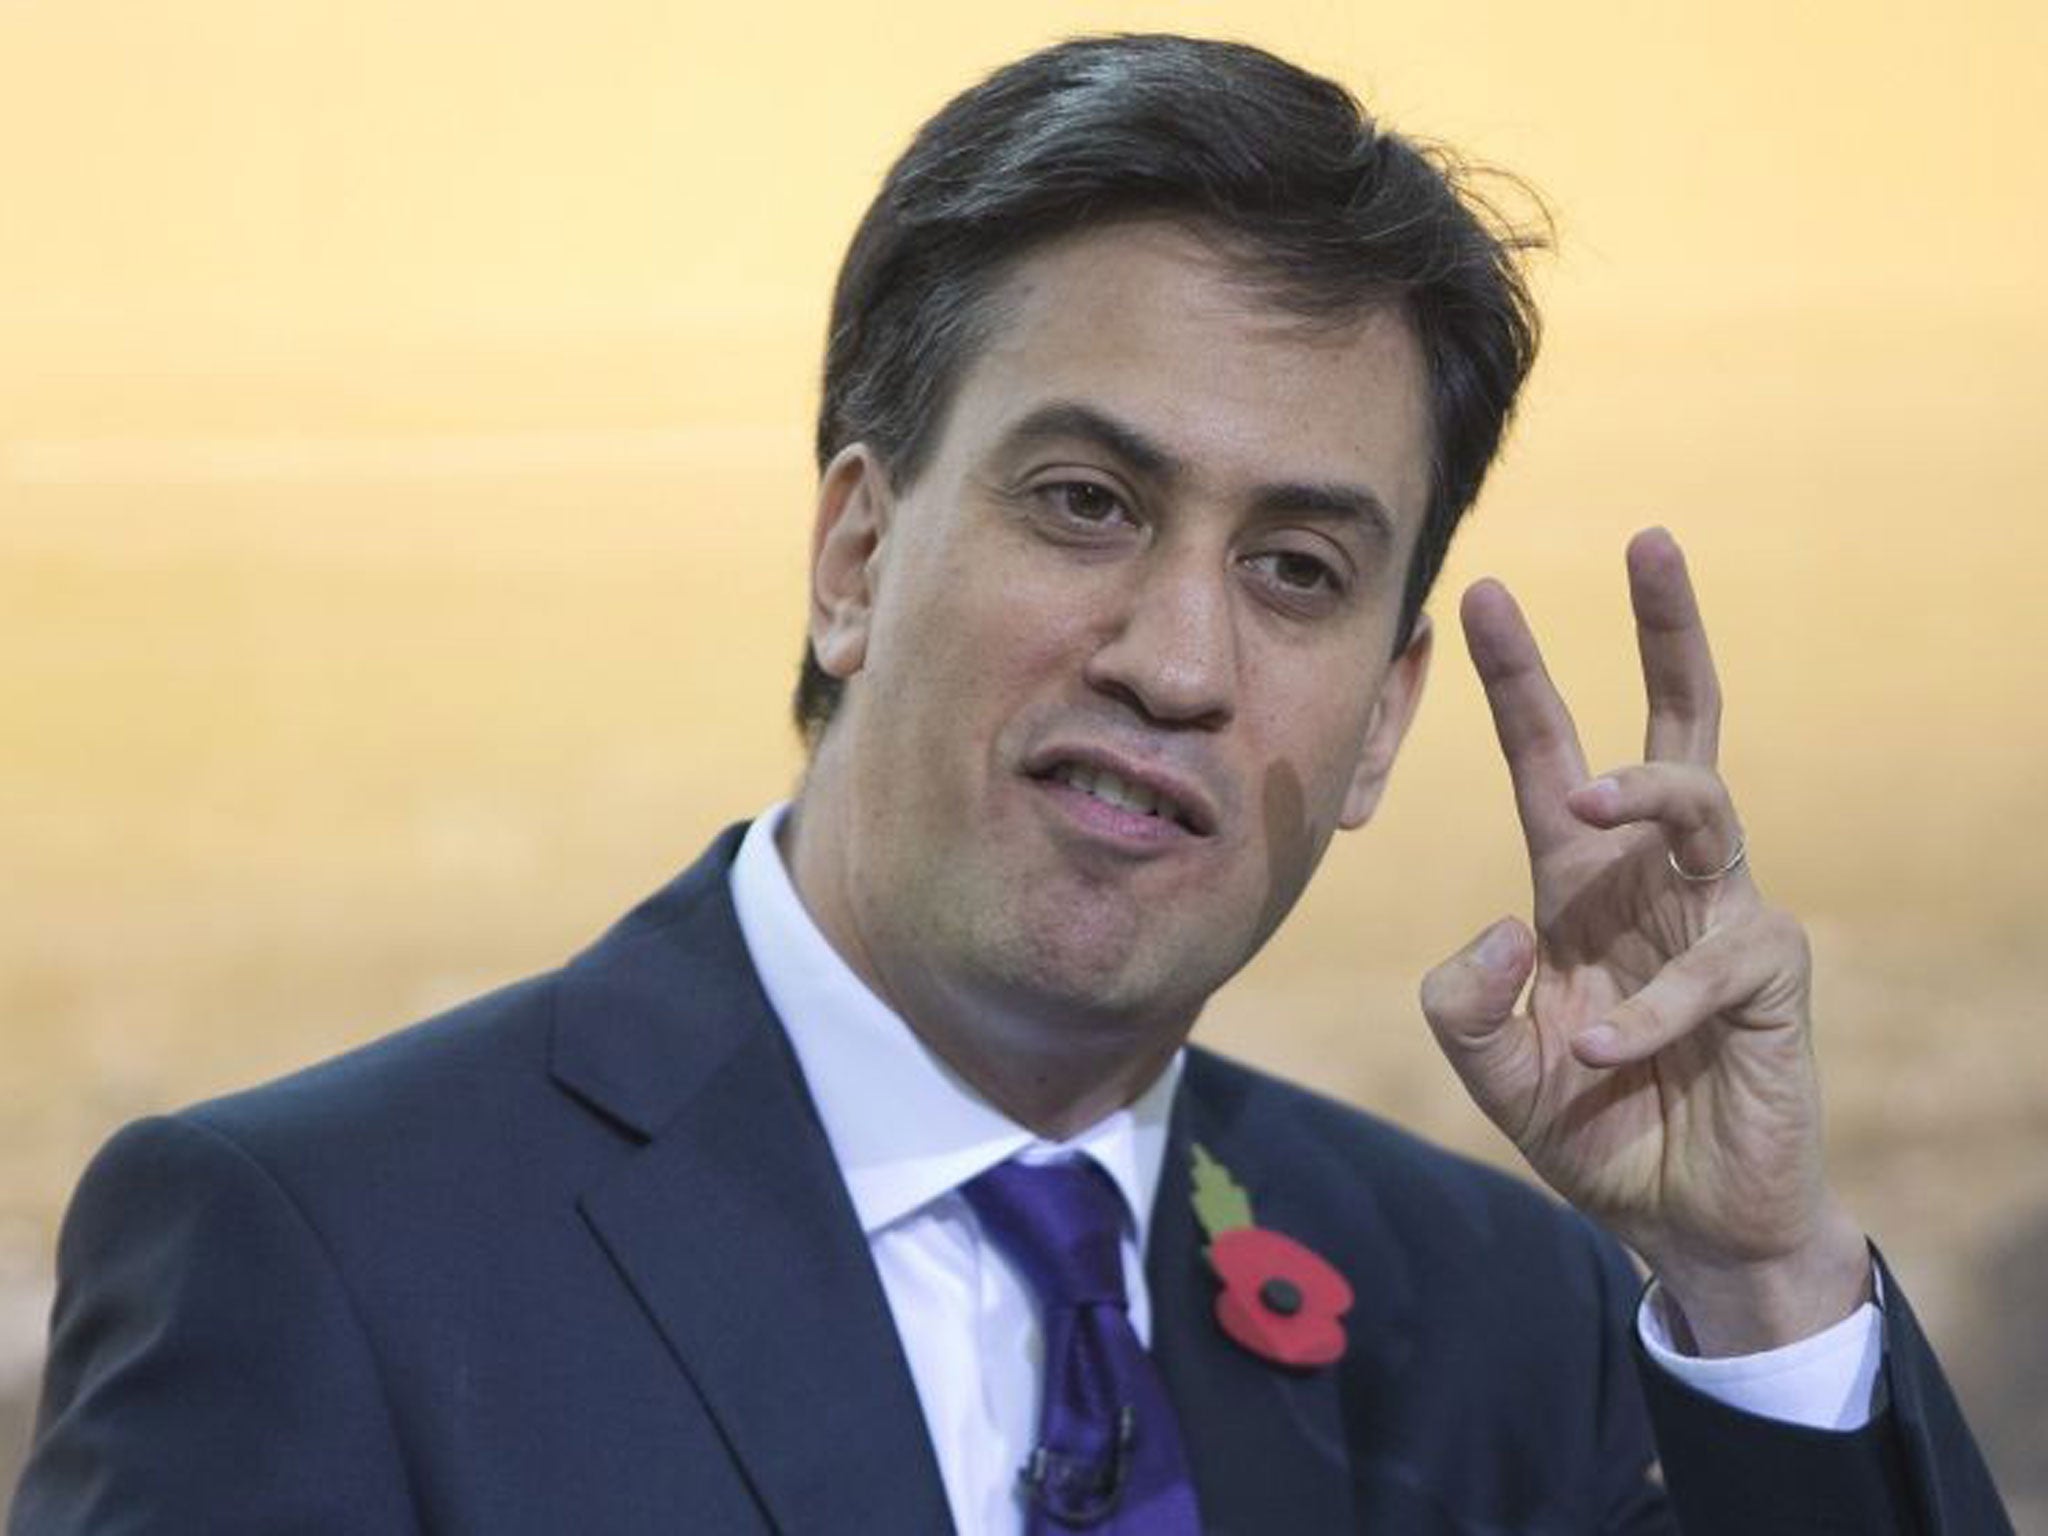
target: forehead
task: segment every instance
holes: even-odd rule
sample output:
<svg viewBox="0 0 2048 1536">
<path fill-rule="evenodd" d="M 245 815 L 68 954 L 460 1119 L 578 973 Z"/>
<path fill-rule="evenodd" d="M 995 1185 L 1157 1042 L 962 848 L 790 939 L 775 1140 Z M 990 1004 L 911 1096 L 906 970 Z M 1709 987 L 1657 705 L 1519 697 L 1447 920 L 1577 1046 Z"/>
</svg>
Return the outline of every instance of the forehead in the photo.
<svg viewBox="0 0 2048 1536">
<path fill-rule="evenodd" d="M 1329 482 L 1365 480 L 1405 526 L 1419 525 L 1428 490 L 1429 430 L 1426 365 L 1408 323 L 1393 306 L 1375 306 L 1342 323 L 1311 322 L 1278 307 L 1210 242 L 1172 223 L 1147 222 L 1104 227 L 1049 243 L 1018 260 L 992 294 L 990 337 L 966 370 L 954 398 L 938 456 L 974 456 L 1000 437 L 1007 426 L 1051 401 L 1078 401 L 1137 426 L 1224 486 L 1285 478 Z"/>
</svg>

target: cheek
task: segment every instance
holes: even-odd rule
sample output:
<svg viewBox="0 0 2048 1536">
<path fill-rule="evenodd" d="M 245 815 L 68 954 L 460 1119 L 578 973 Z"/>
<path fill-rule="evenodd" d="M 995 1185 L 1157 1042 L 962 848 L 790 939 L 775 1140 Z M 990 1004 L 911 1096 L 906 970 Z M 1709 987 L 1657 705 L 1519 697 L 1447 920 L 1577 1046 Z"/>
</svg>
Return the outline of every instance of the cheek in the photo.
<svg viewBox="0 0 2048 1536">
<path fill-rule="evenodd" d="M 1039 559 L 1021 558 L 999 539 L 983 541 L 924 572 L 917 599 L 906 604 L 905 627 L 917 653 L 911 658 L 919 667 L 967 677 L 984 690 L 1009 681 L 1037 678 L 1080 659 L 1101 606 L 1101 595 L 1084 574 Z"/>
<path fill-rule="evenodd" d="M 1238 723 L 1255 744 L 1254 755 L 1263 766 L 1262 800 L 1276 816 L 1284 806 L 1293 806 L 1299 819 L 1312 823 L 1334 823 L 1366 746 L 1372 713 L 1371 702 L 1384 678 L 1377 672 L 1363 672 L 1358 668 L 1280 666 L 1262 667 L 1263 677 L 1248 680 L 1245 692 L 1259 706 L 1241 713 Z"/>
<path fill-rule="evenodd" d="M 1308 797 L 1301 777 L 1290 762 L 1280 760 L 1267 765 L 1258 788 L 1257 804 L 1265 854 L 1264 887 L 1261 898 L 1260 932 L 1268 933 L 1278 926 L 1299 896 L 1328 836 L 1316 837 L 1316 818 L 1309 813 Z"/>
<path fill-rule="evenodd" d="M 1338 712 L 1322 702 L 1338 695 L 1326 690 L 1304 695 L 1304 701 L 1240 722 L 1257 731 L 1266 748 L 1257 754 L 1260 764 L 1253 789 L 1270 898 L 1292 900 L 1321 856 L 1335 830 L 1364 748 L 1369 711 L 1353 707 Z M 1347 680 L 1355 689 L 1356 673 Z"/>
<path fill-rule="evenodd" d="M 899 578 L 879 606 L 870 644 L 866 680 L 895 737 L 890 754 L 910 769 L 927 766 L 941 756 L 985 756 L 995 735 L 1072 663 L 1073 649 L 1085 627 L 1067 592 L 992 561 L 931 560 L 921 568 L 890 573 Z"/>
</svg>

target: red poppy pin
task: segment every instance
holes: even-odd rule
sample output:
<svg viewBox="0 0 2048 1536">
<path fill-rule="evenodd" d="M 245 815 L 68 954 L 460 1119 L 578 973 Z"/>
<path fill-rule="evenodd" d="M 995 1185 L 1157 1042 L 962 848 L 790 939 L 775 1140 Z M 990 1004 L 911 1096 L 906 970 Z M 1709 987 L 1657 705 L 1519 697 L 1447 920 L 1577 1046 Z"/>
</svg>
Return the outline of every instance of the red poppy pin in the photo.
<svg viewBox="0 0 2048 1536">
<path fill-rule="evenodd" d="M 1198 1144 L 1193 1146 L 1193 1201 L 1197 1217 L 1210 1239 L 1206 1257 L 1223 1284 L 1216 1303 L 1217 1322 L 1233 1341 L 1263 1359 L 1287 1367 L 1308 1368 L 1329 1364 L 1342 1356 L 1347 1342 L 1341 1319 L 1353 1304 L 1354 1292 L 1343 1276 L 1319 1255 L 1289 1236 L 1253 1225 L 1249 1196 L 1220 1163 Z"/>
</svg>

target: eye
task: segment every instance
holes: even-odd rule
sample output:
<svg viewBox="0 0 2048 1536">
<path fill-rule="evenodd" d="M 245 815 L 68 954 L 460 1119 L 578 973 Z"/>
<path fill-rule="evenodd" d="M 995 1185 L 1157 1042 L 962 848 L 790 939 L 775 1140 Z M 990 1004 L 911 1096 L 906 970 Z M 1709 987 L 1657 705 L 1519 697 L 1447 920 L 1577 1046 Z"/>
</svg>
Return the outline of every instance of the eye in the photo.
<svg viewBox="0 0 2048 1536">
<path fill-rule="evenodd" d="M 1308 552 L 1292 549 L 1265 551 L 1247 558 L 1245 564 L 1277 592 L 1292 597 L 1336 597 L 1344 590 L 1343 576 L 1329 561 Z"/>
<path fill-rule="evenodd" d="M 1034 488 L 1033 494 L 1056 515 L 1071 524 L 1096 528 L 1131 519 L 1122 499 L 1116 492 L 1094 481 L 1068 480 L 1046 483 Z"/>
</svg>

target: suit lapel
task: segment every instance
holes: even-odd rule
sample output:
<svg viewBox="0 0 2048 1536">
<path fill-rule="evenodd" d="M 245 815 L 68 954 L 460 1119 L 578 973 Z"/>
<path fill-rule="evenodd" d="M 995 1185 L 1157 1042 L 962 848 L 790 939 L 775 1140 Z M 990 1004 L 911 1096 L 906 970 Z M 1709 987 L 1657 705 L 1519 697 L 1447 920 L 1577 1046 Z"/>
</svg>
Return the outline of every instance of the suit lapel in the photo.
<svg viewBox="0 0 2048 1536">
<path fill-rule="evenodd" d="M 777 1532 L 880 1531 L 919 1533 L 951 1530 L 944 1492 L 905 1360 L 861 1230 L 780 1028 L 760 992 L 731 908 L 725 877 L 739 836 L 736 828 L 674 885 L 638 910 L 565 973 L 554 1047 L 554 1073 L 564 1088 L 646 1142 L 582 1200 L 586 1220 L 710 1411 Z"/>
<path fill-rule="evenodd" d="M 1208 1536 L 1255 1536 L 1279 1530 L 1309 1536 L 1356 1530 L 1352 1477 L 1359 1450 L 1352 1445 L 1341 1384 L 1373 1381 L 1402 1351 L 1399 1317 L 1407 1292 L 1397 1264 L 1368 1273 L 1340 1262 L 1359 1297 L 1347 1321 L 1347 1357 L 1337 1365 L 1302 1372 L 1271 1364 L 1232 1342 L 1215 1322 L 1216 1281 L 1203 1253 L 1205 1239 L 1193 1215 L 1191 1143 L 1200 1142 L 1250 1189 L 1256 1218 L 1320 1249 L 1319 1234 L 1273 1196 L 1276 1191 L 1311 1191 L 1316 1182 L 1313 1150 L 1304 1148 L 1299 1166 L 1290 1165 L 1288 1124 L 1244 1125 L 1238 1096 L 1211 1081 L 1231 1069 L 1192 1051 L 1173 1120 L 1151 1234 L 1148 1273 L 1154 1311 L 1154 1351 L 1179 1413 Z M 1348 1170 L 1358 1183 L 1356 1206 L 1370 1208 L 1363 1170 Z M 1346 1225 L 1362 1225 L 1354 1207 Z"/>
</svg>

